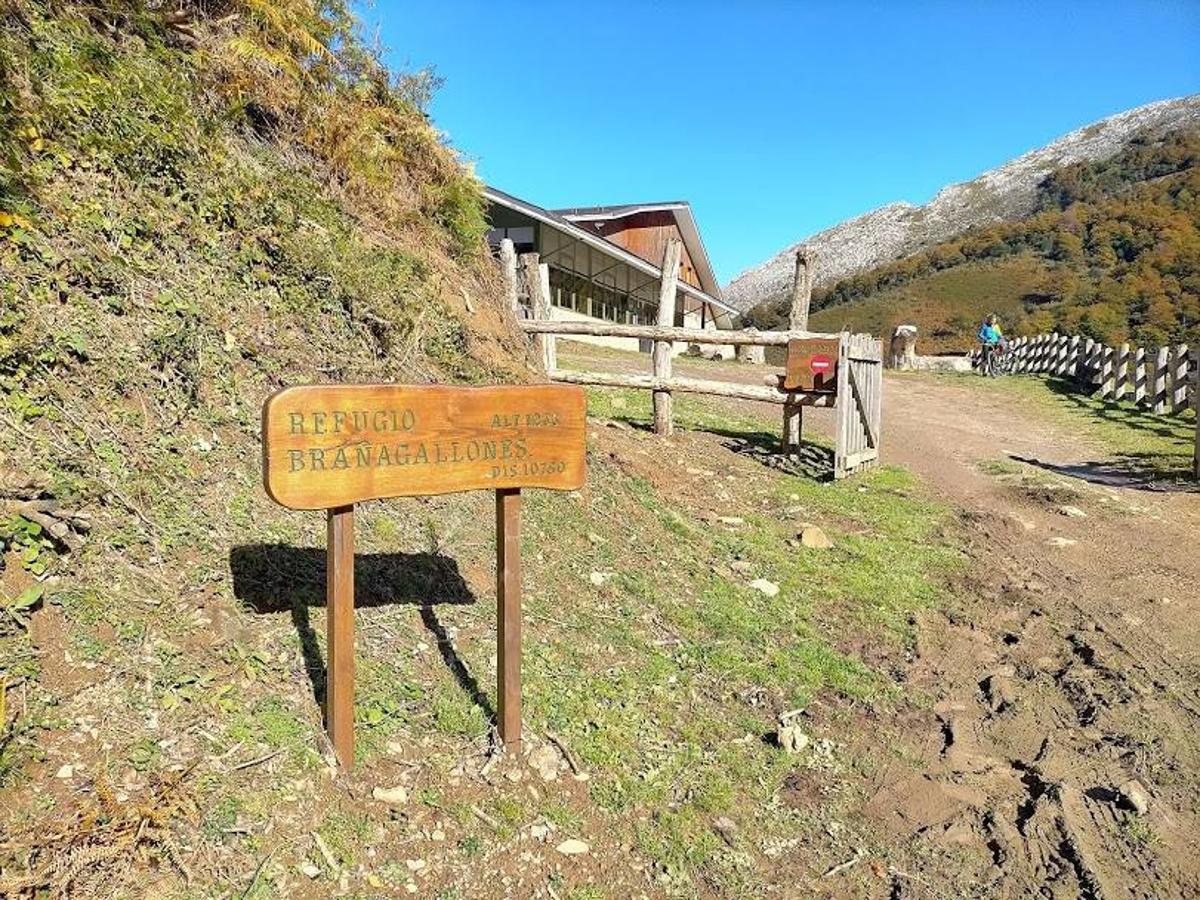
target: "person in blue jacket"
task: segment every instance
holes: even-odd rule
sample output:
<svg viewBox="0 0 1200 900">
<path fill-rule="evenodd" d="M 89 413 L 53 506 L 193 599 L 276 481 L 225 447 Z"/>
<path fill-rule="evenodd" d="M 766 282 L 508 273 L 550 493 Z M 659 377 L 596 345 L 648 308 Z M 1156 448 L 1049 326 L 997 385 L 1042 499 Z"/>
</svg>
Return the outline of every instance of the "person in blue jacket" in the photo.
<svg viewBox="0 0 1200 900">
<path fill-rule="evenodd" d="M 979 329 L 978 338 L 985 347 L 997 347 L 1002 352 L 1006 349 L 1007 343 L 995 314 L 989 314 Z"/>
</svg>

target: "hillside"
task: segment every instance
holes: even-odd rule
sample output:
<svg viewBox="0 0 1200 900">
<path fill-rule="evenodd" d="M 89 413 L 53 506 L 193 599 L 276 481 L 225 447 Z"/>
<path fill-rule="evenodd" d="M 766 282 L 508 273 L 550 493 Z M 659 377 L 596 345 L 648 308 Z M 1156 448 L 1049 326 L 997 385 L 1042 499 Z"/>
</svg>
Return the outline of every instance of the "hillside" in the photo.
<svg viewBox="0 0 1200 900">
<path fill-rule="evenodd" d="M 816 270 L 816 288 L 821 288 L 858 273 L 913 254 L 976 227 L 1017 220 L 1038 209 L 1038 186 L 1049 173 L 1067 164 L 1105 160 L 1123 150 L 1135 135 L 1155 136 L 1200 123 L 1200 95 L 1152 103 L 1099 121 L 1067 134 L 1044 147 L 1025 154 L 970 181 L 946 187 L 925 205 L 892 203 L 804 239 L 734 278 L 725 289 L 725 297 L 742 310 L 775 303 L 789 295 L 794 268 L 794 252 L 802 244 L 814 249 L 821 259 Z"/>
<path fill-rule="evenodd" d="M 901 322 L 917 324 L 924 349 L 960 350 L 972 344 L 978 321 L 989 311 L 999 313 L 1008 331 L 1032 334 L 1052 329 L 1084 334 L 1111 344 L 1127 341 L 1151 347 L 1167 342 L 1195 342 L 1200 331 L 1200 128 L 1160 136 L 1136 135 L 1122 152 L 1101 162 L 1079 162 L 1055 170 L 1037 186 L 1037 212 L 1014 222 L 976 228 L 900 261 L 889 263 L 818 289 L 814 295 L 814 327 L 865 329 L 882 335 Z M 785 302 L 757 308 L 752 316 L 761 326 L 779 326 L 786 318 Z"/>
<path fill-rule="evenodd" d="M 853 810 L 852 766 L 869 756 L 882 766 L 890 750 L 841 748 L 863 737 L 840 713 L 860 703 L 898 704 L 887 666 L 905 657 L 915 611 L 939 601 L 958 556 L 939 533 L 945 512 L 895 469 L 838 486 L 767 467 L 723 436 L 761 442 L 762 420 L 680 399 L 668 467 L 657 437 L 627 424 L 628 410 L 649 408 L 647 393 L 593 394 L 586 489 L 565 494 L 530 491 L 524 503 L 524 755 L 491 755 L 495 703 L 494 498 L 485 492 L 360 504 L 356 512 L 356 769 L 334 768 L 321 719 L 325 680 L 324 517 L 273 505 L 261 486 L 261 402 L 283 384 L 337 381 L 512 381 L 532 377 L 483 246 L 478 186 L 423 116 L 429 77 L 385 73 L 362 44 L 344 7 L 249 2 L 160 9 L 130 2 L 88 6 L 20 0 L 0 12 L 2 150 L 0 229 L 0 896 L 135 898 L 520 897 L 759 896 L 780 883 L 811 887 L 860 840 L 887 852 Z M 788 754 L 772 739 L 782 713 L 800 708 L 819 735 L 810 754 Z M 848 549 L 825 558 L 794 552 L 802 512 Z"/>
</svg>

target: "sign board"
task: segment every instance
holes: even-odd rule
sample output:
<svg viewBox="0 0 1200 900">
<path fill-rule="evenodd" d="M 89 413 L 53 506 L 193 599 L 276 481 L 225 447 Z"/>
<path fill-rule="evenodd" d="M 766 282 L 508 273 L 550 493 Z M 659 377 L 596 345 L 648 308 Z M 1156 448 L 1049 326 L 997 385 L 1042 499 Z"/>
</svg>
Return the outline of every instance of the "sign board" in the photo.
<svg viewBox="0 0 1200 900">
<path fill-rule="evenodd" d="M 809 338 L 789 341 L 787 347 L 786 372 L 782 386 L 784 390 L 793 391 L 832 393 L 836 391 L 837 371 L 840 349 L 840 338 Z"/>
<path fill-rule="evenodd" d="M 516 750 L 521 744 L 520 674 L 521 623 L 520 492 L 525 486 L 565 490 L 581 488 L 585 482 L 586 399 L 582 387 L 560 385 L 461 387 L 386 384 L 332 385 L 288 387 L 265 400 L 262 417 L 264 487 L 273 500 L 289 508 L 327 510 L 326 622 L 327 634 L 326 728 L 341 765 L 354 766 L 354 503 L 371 499 L 493 489 L 496 495 L 498 727 L 505 745 Z"/>
<path fill-rule="evenodd" d="M 287 388 L 269 397 L 263 408 L 263 474 L 267 494 L 278 503 L 294 509 L 327 509 L 378 498 L 438 494 L 470 490 L 530 487 L 577 490 L 585 480 L 584 448 L 586 423 L 585 394 L 581 388 L 563 385 L 464 387 L 362 384 L 358 385 L 315 385 Z"/>
</svg>

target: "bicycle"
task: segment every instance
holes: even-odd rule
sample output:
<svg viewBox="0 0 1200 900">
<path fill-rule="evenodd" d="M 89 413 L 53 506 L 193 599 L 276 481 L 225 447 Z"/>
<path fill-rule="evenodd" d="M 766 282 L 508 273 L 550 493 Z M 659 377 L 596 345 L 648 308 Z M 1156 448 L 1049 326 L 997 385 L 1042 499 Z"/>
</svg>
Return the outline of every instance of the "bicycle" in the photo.
<svg viewBox="0 0 1200 900">
<path fill-rule="evenodd" d="M 979 370 L 984 377 L 997 377 L 1010 371 L 1011 365 L 1010 356 L 1000 344 L 982 344 L 980 353 Z"/>
</svg>

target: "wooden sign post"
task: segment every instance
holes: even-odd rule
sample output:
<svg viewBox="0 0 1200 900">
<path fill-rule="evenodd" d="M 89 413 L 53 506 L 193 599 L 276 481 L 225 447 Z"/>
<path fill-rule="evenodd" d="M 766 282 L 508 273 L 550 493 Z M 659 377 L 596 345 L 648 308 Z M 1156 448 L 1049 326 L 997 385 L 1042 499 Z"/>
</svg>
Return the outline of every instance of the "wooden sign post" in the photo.
<svg viewBox="0 0 1200 900">
<path fill-rule="evenodd" d="M 327 509 L 327 632 L 326 727 L 340 763 L 350 768 L 354 761 L 354 503 L 374 499 L 494 488 L 496 495 L 498 663 L 498 729 L 507 748 L 518 749 L 521 741 L 520 661 L 521 625 L 520 493 L 522 486 L 572 491 L 585 482 L 586 399 L 582 388 L 563 385 L 472 387 L 393 385 L 311 385 L 284 389 L 269 397 L 263 407 L 263 477 L 268 496 L 290 509 Z"/>
</svg>

